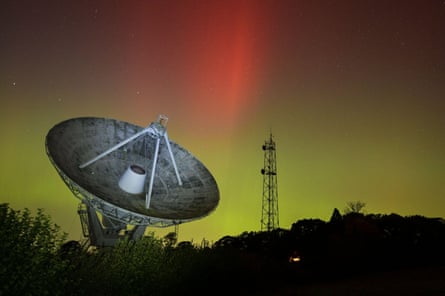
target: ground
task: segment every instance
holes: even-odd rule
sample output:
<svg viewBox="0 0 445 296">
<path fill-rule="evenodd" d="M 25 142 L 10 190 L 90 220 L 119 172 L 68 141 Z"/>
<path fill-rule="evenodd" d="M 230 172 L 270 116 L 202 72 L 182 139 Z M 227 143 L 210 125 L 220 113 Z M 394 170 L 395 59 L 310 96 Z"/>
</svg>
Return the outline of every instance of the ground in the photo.
<svg viewBox="0 0 445 296">
<path fill-rule="evenodd" d="M 305 284 L 293 284 L 272 288 L 275 292 L 267 291 L 264 295 L 293 295 L 304 296 L 308 295 L 313 296 L 321 295 L 325 296 L 334 295 L 352 295 L 356 296 L 358 295 L 365 296 L 370 295 L 374 296 L 379 295 L 417 295 L 445 295 L 445 266 L 440 267 L 433 267 L 411 268 L 353 276 L 344 279 L 332 281 L 326 280 L 318 282 Z"/>
</svg>

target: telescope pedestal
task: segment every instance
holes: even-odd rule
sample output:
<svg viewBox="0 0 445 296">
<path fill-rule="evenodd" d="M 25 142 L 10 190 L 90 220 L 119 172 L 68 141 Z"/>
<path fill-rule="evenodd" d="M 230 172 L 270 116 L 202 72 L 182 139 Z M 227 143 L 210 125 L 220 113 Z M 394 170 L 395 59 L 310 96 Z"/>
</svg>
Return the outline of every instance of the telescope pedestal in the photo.
<svg viewBox="0 0 445 296">
<path fill-rule="evenodd" d="M 145 225 L 135 225 L 133 229 L 129 230 L 127 228 L 127 224 L 103 215 L 99 219 L 98 212 L 93 207 L 89 205 L 84 201 L 79 204 L 78 212 L 82 227 L 84 237 L 88 239 L 90 246 L 103 247 L 113 247 L 119 239 L 127 238 L 130 240 L 138 239 L 144 235 L 146 227 Z"/>
</svg>

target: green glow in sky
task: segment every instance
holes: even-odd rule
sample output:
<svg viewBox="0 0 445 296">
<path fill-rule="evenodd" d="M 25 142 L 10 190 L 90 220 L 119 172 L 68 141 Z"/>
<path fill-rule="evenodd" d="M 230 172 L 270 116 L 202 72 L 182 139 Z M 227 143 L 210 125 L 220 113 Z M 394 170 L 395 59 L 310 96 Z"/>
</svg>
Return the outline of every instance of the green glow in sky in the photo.
<svg viewBox="0 0 445 296">
<path fill-rule="evenodd" d="M 262 188 L 263 143 L 272 131 L 277 145 L 278 190 L 280 226 L 287 229 L 298 219 L 311 218 L 329 219 L 334 208 L 343 209 L 348 201 L 363 200 L 368 212 L 443 217 L 445 206 L 445 116 L 445 5 L 439 1 L 363 3 L 343 0 L 338 2 L 308 1 L 158 1 L 152 2 L 118 1 L 108 4 L 92 1 L 65 5 L 10 2 L 1 9 L 6 12 L 0 23 L 2 65 L 0 69 L 0 132 L 2 139 L 0 149 L 0 202 L 6 202 L 15 208 L 43 208 L 74 240 L 81 237 L 77 208 L 78 201 L 64 184 L 47 158 L 44 145 L 46 134 L 52 126 L 68 118 L 86 116 L 108 117 L 146 126 L 161 114 L 169 116 L 169 137 L 199 158 L 214 175 L 220 188 L 221 200 L 217 210 L 206 218 L 180 226 L 180 240 L 216 240 L 227 234 L 233 235 L 260 229 Z"/>
</svg>

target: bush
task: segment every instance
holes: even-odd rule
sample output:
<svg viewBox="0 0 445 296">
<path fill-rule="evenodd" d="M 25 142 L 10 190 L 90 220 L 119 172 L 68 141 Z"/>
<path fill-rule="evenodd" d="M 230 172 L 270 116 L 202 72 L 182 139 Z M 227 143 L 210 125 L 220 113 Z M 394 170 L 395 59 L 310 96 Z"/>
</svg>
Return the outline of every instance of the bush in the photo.
<svg viewBox="0 0 445 296">
<path fill-rule="evenodd" d="M 83 252 L 76 260 L 78 263 L 75 268 L 75 273 L 78 280 L 78 291 L 74 294 L 95 295 L 159 295 L 164 288 L 163 285 L 168 285 L 167 277 L 164 274 L 167 260 L 165 250 L 160 239 L 156 239 L 153 235 L 149 235 L 136 240 L 129 240 L 125 239 L 119 240 L 114 247 L 102 248 L 90 253 Z"/>
<path fill-rule="evenodd" d="M 29 295 L 31 290 L 34 295 L 59 295 L 67 284 L 66 277 L 60 275 L 65 273 L 67 266 L 66 261 L 62 260 L 58 253 L 61 245 L 66 238 L 66 234 L 61 234 L 59 226 L 52 224 L 49 216 L 45 215 L 41 209 L 37 210 L 37 214 L 34 218 L 28 209 L 21 211 L 16 211 L 10 208 L 8 204 L 0 204 L 0 252 L 2 255 L 0 258 L 0 295 Z"/>
</svg>

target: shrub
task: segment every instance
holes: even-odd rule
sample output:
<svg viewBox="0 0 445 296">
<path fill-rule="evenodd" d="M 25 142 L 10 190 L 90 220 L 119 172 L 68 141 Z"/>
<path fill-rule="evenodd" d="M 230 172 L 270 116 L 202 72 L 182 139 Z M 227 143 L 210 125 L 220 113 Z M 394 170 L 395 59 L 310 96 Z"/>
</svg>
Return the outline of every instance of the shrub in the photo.
<svg viewBox="0 0 445 296">
<path fill-rule="evenodd" d="M 10 208 L 8 204 L 0 204 L 0 252 L 2 255 L 0 258 L 0 295 L 23 295 L 32 293 L 38 295 L 56 295 L 61 294 L 66 284 L 66 277 L 60 275 L 66 271 L 67 266 L 66 261 L 62 260 L 58 253 L 59 248 L 66 238 L 66 233 L 61 234 L 59 226 L 52 224 L 49 216 L 44 213 L 40 208 L 34 218 L 28 208 L 21 211 L 16 211 Z"/>
</svg>

